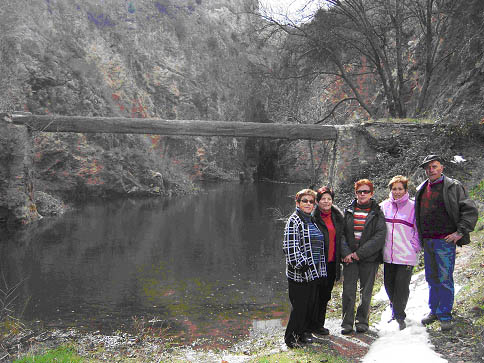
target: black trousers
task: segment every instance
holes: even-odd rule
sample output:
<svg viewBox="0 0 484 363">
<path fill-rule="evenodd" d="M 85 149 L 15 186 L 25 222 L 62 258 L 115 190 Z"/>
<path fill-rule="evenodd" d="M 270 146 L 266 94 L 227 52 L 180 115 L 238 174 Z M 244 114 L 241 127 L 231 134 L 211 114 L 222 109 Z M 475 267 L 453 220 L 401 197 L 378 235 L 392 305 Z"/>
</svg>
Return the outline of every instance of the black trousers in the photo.
<svg viewBox="0 0 484 363">
<path fill-rule="evenodd" d="M 315 330 L 324 327 L 325 321 L 328 302 L 330 301 L 332 296 L 332 292 L 334 285 L 336 277 L 336 262 L 331 262 L 326 264 L 327 270 L 327 278 L 322 278 L 318 280 L 317 287 L 317 294 L 315 306 L 315 310 L 313 316 L 310 327 L 310 330 Z"/>
<path fill-rule="evenodd" d="M 384 263 L 384 286 L 390 301 L 390 305 L 392 309 L 392 318 L 405 320 L 406 316 L 405 310 L 409 297 L 409 286 L 411 279 L 413 270 L 413 266 L 409 265 L 403 265 Z"/>
<path fill-rule="evenodd" d="M 290 344 L 296 342 L 302 337 L 305 332 L 309 331 L 310 326 L 314 311 L 314 307 L 317 296 L 317 282 L 302 282 L 300 283 L 288 280 L 289 299 L 291 303 L 292 307 L 285 333 L 285 340 L 286 344 Z"/>
</svg>

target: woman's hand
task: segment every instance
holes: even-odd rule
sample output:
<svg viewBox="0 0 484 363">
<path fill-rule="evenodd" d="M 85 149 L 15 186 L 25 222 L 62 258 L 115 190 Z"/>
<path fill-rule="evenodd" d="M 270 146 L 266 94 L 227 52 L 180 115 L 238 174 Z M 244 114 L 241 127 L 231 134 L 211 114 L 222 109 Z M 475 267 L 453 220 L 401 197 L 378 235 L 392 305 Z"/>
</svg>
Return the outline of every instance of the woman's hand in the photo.
<svg viewBox="0 0 484 363">
<path fill-rule="evenodd" d="M 355 251 L 352 253 L 346 256 L 343 260 L 344 263 L 351 263 L 355 261 L 359 261 L 359 258 Z"/>
<path fill-rule="evenodd" d="M 353 253 L 351 254 L 350 254 L 343 258 L 343 262 L 346 263 L 350 263 L 354 262 L 352 260 Z"/>
</svg>

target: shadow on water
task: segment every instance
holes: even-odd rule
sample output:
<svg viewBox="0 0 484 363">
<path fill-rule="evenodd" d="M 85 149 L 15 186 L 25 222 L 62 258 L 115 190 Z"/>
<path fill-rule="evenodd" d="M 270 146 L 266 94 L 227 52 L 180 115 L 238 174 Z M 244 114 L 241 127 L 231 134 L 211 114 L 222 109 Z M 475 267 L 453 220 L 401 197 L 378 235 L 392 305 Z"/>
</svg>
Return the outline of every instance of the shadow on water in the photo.
<svg viewBox="0 0 484 363">
<path fill-rule="evenodd" d="M 297 185 L 260 183 L 256 184 L 225 184 L 207 185 L 204 192 L 196 196 L 185 196 L 168 199 L 96 201 L 84 204 L 56 220 L 43 220 L 33 228 L 8 234 L 4 231 L 0 251 L 0 266 L 7 281 L 14 283 L 25 279 L 18 291 L 17 313 L 27 320 L 40 321 L 47 326 L 56 327 L 74 326 L 86 330 L 100 330 L 107 333 L 117 330 L 134 330 L 139 322 L 154 319 L 162 322 L 163 333 L 181 343 L 190 343 L 203 337 L 209 344 L 223 346 L 247 335 L 250 327 L 257 329 L 284 324 L 289 312 L 282 248 L 283 222 L 274 220 L 272 207 L 288 215 L 294 209 L 294 203 L 290 196 L 301 188 Z"/>
</svg>

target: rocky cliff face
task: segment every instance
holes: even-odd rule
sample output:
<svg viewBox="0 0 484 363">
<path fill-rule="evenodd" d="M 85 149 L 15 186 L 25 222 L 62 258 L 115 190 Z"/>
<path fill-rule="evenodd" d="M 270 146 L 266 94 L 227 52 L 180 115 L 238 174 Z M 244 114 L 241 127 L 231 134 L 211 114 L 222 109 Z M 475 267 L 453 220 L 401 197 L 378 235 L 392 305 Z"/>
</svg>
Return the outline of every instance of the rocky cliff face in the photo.
<svg viewBox="0 0 484 363">
<path fill-rule="evenodd" d="M 433 83 L 434 90 L 429 101 L 432 113 L 442 121 L 457 124 L 461 126 L 474 125 L 469 131 L 474 132 L 480 128 L 478 125 L 484 125 L 484 90 L 482 86 L 484 79 L 484 35 L 483 31 L 484 17 L 484 2 L 477 0 L 460 3 L 450 26 L 452 30 L 451 35 L 443 39 L 444 51 L 449 55 L 437 69 L 437 74 Z"/>
<path fill-rule="evenodd" d="M 7 0 L 2 12 L 0 44 L 2 51 L 0 105 L 3 111 L 27 111 L 36 114 L 52 114 L 96 116 L 155 117 L 170 119 L 257 120 L 258 114 L 253 112 L 262 90 L 259 83 L 249 72 L 252 62 L 263 61 L 264 53 L 251 38 L 252 19 L 245 13 L 257 8 L 257 1 L 242 2 L 230 0 L 211 1 L 199 0 L 74 1 L 48 0 L 38 2 Z M 256 169 L 257 159 L 247 162 L 246 140 L 210 138 L 180 138 L 159 136 L 56 134 L 33 132 L 36 189 L 71 197 L 118 194 L 164 194 L 189 190 L 191 181 L 211 179 L 237 179 L 241 170 L 250 174 Z"/>
</svg>

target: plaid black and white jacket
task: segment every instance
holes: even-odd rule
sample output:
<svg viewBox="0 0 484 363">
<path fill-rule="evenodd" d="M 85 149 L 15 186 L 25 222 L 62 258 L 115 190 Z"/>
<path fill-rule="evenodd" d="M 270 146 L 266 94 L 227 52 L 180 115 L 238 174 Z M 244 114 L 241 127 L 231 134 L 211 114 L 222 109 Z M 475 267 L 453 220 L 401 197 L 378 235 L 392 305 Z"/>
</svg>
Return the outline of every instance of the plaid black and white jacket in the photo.
<svg viewBox="0 0 484 363">
<path fill-rule="evenodd" d="M 309 231 L 309 226 L 301 212 L 297 209 L 289 218 L 286 224 L 284 232 L 283 250 L 286 258 L 286 274 L 287 278 L 296 282 L 308 282 L 313 281 L 318 278 L 327 276 L 325 258 L 324 254 L 322 254 L 318 266 L 314 264 L 311 247 L 311 237 Z"/>
</svg>

